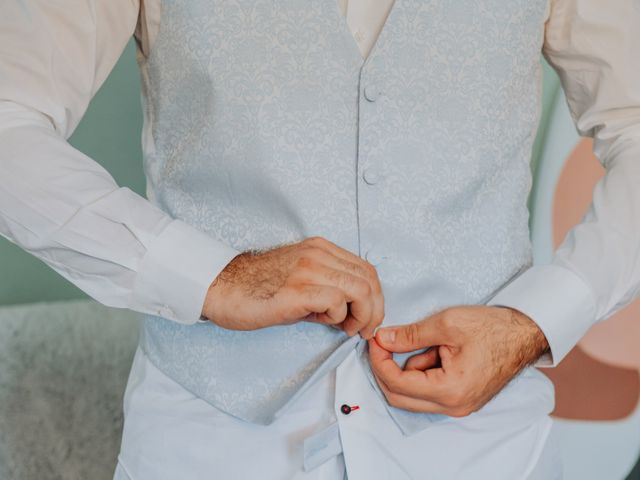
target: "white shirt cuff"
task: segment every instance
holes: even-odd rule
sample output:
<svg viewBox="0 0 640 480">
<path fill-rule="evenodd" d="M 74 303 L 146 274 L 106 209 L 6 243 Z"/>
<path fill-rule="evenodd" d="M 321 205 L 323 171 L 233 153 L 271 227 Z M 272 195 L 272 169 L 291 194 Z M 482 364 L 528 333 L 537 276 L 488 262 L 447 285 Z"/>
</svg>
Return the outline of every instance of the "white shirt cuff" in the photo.
<svg viewBox="0 0 640 480">
<path fill-rule="evenodd" d="M 596 309 L 594 296 L 590 288 L 577 274 L 566 268 L 556 265 L 543 265 L 532 267 L 504 287 L 486 305 L 509 307 L 524 313 L 536 322 L 546 337 L 550 347 L 550 355 L 546 354 L 537 361 L 536 366 L 556 366 L 595 322 Z"/>
<path fill-rule="evenodd" d="M 220 242 L 179 220 L 172 220 L 152 243 L 142 260 L 138 273 L 132 299 L 133 309 L 154 314 L 184 324 L 193 324 L 200 320 L 201 312 L 209 286 L 226 265 L 240 252 Z"/>
</svg>

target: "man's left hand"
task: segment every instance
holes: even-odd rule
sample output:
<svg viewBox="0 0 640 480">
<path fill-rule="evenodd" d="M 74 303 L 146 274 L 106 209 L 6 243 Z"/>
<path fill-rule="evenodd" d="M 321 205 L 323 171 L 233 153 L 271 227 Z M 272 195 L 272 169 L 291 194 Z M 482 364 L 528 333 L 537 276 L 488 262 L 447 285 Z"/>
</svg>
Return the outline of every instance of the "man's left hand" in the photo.
<svg viewBox="0 0 640 480">
<path fill-rule="evenodd" d="M 529 317 L 514 309 L 499 307 L 477 306 L 466 306 L 447 309 L 413 324 L 380 329 L 374 338 L 369 341 L 369 353 L 372 369 L 387 399 L 392 406 L 416 412 L 440 413 L 456 417 L 466 416 L 482 407 L 498 393 L 516 374 L 539 358 L 549 348 L 546 338 L 539 328 Z M 430 347 L 427 352 L 414 354 L 401 369 L 392 358 L 392 352 L 411 352 Z"/>
</svg>

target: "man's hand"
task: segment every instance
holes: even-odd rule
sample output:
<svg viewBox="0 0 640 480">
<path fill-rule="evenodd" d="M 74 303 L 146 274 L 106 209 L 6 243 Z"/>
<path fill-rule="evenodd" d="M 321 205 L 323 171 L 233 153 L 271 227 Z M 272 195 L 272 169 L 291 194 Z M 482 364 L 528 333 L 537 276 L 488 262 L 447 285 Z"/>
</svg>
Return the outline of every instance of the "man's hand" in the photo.
<svg viewBox="0 0 640 480">
<path fill-rule="evenodd" d="M 440 413 L 457 417 L 465 416 L 479 409 L 495 396 L 514 376 L 548 350 L 548 344 L 543 333 L 528 316 L 510 308 L 479 306 L 467 306 L 447 309 L 416 323 L 402 326 L 380 329 L 369 343 L 371 366 L 381 388 L 390 404 L 396 407 L 417 412 Z M 411 356 L 402 370 L 394 361 L 391 352 L 410 352 L 432 346 L 428 351 Z"/>
<path fill-rule="evenodd" d="M 384 315 L 383 295 L 376 270 L 372 265 L 355 255 L 320 237 L 313 237 L 294 244 L 280 247 L 264 252 L 247 252 L 235 257 L 216 278 L 209 289 L 203 309 L 203 316 L 221 327 L 234 330 L 252 330 L 276 325 L 289 324 L 304 319 L 338 327 L 351 336 L 359 332 L 363 338 L 370 339 L 376 327 L 382 322 Z"/>
</svg>

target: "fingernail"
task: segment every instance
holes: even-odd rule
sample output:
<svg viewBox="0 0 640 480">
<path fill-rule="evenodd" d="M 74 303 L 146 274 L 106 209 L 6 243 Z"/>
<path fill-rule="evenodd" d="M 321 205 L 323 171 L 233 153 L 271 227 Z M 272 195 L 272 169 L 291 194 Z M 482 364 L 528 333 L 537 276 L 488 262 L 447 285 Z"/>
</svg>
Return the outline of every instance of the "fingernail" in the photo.
<svg viewBox="0 0 640 480">
<path fill-rule="evenodd" d="M 396 338 L 396 331 L 392 329 L 382 329 L 377 332 L 378 337 L 381 341 L 385 343 L 390 344 L 394 343 Z"/>
</svg>

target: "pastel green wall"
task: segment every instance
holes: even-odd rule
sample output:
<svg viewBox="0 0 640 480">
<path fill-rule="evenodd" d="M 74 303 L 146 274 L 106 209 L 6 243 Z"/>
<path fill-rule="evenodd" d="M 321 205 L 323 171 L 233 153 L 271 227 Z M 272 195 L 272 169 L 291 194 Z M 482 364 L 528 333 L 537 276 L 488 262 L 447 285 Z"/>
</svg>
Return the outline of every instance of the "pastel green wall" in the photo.
<svg viewBox="0 0 640 480">
<path fill-rule="evenodd" d="M 144 191 L 145 182 L 142 167 L 142 157 L 140 143 L 140 134 L 142 118 L 139 92 L 140 88 L 133 41 L 127 48 L 119 62 L 106 82 L 94 98 L 83 120 L 70 140 L 73 145 L 103 165 L 115 178 L 118 183 L 140 193 Z M 0 237 L 0 304 L 15 304 L 29 302 L 81 298 L 84 294 L 40 261 Z"/>
<path fill-rule="evenodd" d="M 142 167 L 140 136 L 142 118 L 140 105 L 139 80 L 133 41 L 131 42 L 110 76 L 93 100 L 87 113 L 71 139 L 73 145 L 103 165 L 114 177 L 120 185 L 126 186 L 139 193 L 143 193 L 145 182 Z M 80 298 L 85 295 L 41 262 L 0 237 L 0 304 L 12 304 Z M 549 106 L 557 92 L 557 81 L 552 71 L 545 65 L 544 107 L 540 131 L 534 149 L 532 165 L 536 166 L 541 144 L 544 139 L 546 120 L 549 114 Z"/>
</svg>

